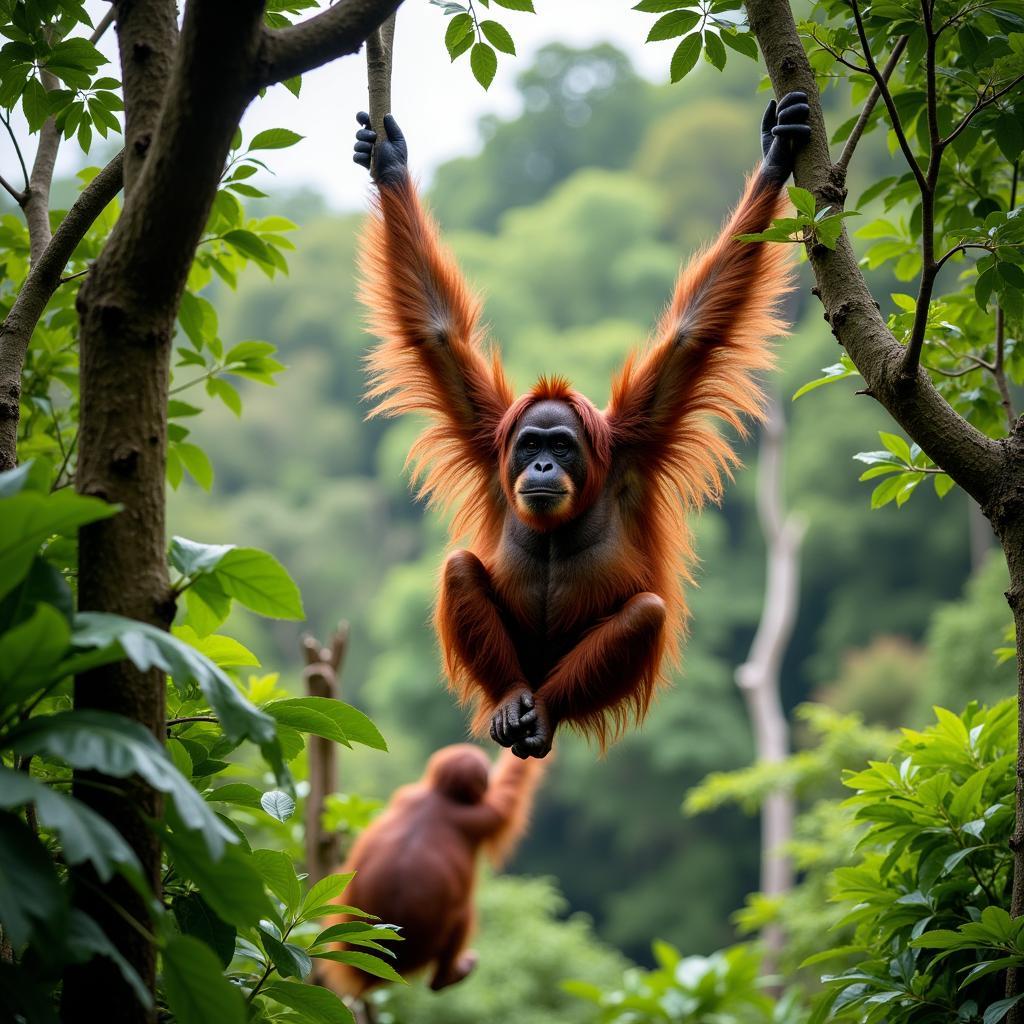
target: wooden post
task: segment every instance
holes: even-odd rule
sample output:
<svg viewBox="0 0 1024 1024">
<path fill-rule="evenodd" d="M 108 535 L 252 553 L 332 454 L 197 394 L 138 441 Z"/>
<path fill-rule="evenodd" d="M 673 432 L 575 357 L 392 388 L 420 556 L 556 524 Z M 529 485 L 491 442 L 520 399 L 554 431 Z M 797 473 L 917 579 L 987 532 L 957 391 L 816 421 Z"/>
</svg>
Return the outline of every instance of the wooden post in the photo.
<svg viewBox="0 0 1024 1024">
<path fill-rule="evenodd" d="M 325 799 L 338 788 L 336 744 L 324 738 L 310 734 L 308 741 L 309 792 L 305 804 L 306 866 L 310 885 L 336 870 L 339 862 L 339 836 L 334 832 L 324 833 L 321 823 Z M 301 645 L 307 663 L 303 675 L 308 695 L 340 700 L 339 676 L 349 637 L 349 624 L 342 620 L 333 634 L 329 647 L 324 647 L 310 634 L 303 634 Z"/>
</svg>

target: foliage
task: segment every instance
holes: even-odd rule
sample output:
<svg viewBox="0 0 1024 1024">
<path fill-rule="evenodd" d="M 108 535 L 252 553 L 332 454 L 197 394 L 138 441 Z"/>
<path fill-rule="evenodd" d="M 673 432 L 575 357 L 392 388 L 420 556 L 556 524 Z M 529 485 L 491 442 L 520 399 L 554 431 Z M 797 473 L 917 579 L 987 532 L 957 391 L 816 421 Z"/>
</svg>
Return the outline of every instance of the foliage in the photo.
<svg viewBox="0 0 1024 1024">
<path fill-rule="evenodd" d="M 483 877 L 477 897 L 480 922 L 472 943 L 480 958 L 478 966 L 466 981 L 435 994 L 421 981 L 378 994 L 375 1007 L 379 1024 L 476 1024 L 484 1019 L 489 1024 L 586 1024 L 593 1019 L 591 1010 L 561 989 L 561 982 L 570 975 L 598 983 L 621 972 L 626 964 L 621 954 L 597 940 L 589 920 L 579 913 L 566 917 L 567 904 L 549 880 L 503 876 Z"/>
<path fill-rule="evenodd" d="M 109 957 L 143 1004 L 183 1023 L 239 1024 L 257 1014 L 296 1021 L 351 1020 L 351 1013 L 334 994 L 299 984 L 317 958 L 346 961 L 395 982 L 387 942 L 401 941 L 395 929 L 328 901 L 340 896 L 351 876 L 331 875 L 307 889 L 296 874 L 290 853 L 253 847 L 249 837 L 274 831 L 295 810 L 293 774 L 309 734 L 385 751 L 384 738 L 365 715 L 343 702 L 291 697 L 276 688 L 276 677 L 247 676 L 260 661 L 241 641 L 217 632 L 235 604 L 261 616 L 295 620 L 305 615 L 298 589 L 282 564 L 262 549 L 173 538 L 168 555 L 173 601 L 183 597 L 172 631 L 111 614 L 76 610 L 77 530 L 121 512 L 120 507 L 75 493 L 78 399 L 77 289 L 118 219 L 116 200 L 94 222 L 74 253 L 30 340 L 22 380 L 17 469 L 0 474 L 0 932 L 3 948 L 0 1018 L 55 1021 L 54 997 L 67 967 Z M 179 396 L 199 386 L 236 416 L 243 411 L 237 381 L 271 385 L 283 367 L 266 341 L 223 342 L 209 286 L 234 288 L 246 267 L 256 266 L 269 278 L 285 272 L 293 222 L 280 216 L 248 217 L 242 201 L 266 197 L 251 179 L 266 168 L 263 153 L 296 144 L 301 136 L 281 127 L 234 140 L 179 312 L 178 370 L 193 368 L 170 387 L 167 480 L 176 488 L 187 474 L 206 489 L 213 485 L 212 461 L 190 435 L 201 409 Z M 19 105 L 33 135 L 51 123 L 87 153 L 94 134 L 119 133 L 120 82 L 97 75 L 106 60 L 81 32 L 93 28 L 83 2 L 0 2 L 0 116 L 20 159 L 22 155 L 10 114 Z M 149 918 L 134 925 L 159 950 L 159 981 L 155 995 L 94 919 L 76 907 L 71 889 L 87 876 L 105 884 L 117 875 L 142 897 Z M 96 773 L 91 784 L 105 786 L 134 776 L 166 796 L 161 814 L 144 820 L 163 850 L 157 889 L 130 844 L 72 788 L 72 771 Z M 134 720 L 108 712 L 75 709 L 75 692 L 91 683 L 90 670 L 121 660 L 166 675 L 166 734 L 155 737 Z M 0 218 L 0 318 L 7 318 L 29 274 L 29 233 L 21 217 Z M 267 22 L 280 28 L 313 0 L 273 0 L 267 6 Z M 356 921 L 320 929 L 319 919 L 342 909 Z M 92 167 L 78 175 L 84 187 L 98 171 Z M 354 950 L 332 950 L 341 935 Z M 50 211 L 55 229 L 65 213 Z M 299 80 L 284 83 L 297 95 Z"/>
<path fill-rule="evenodd" d="M 924 342 L 922 362 L 936 387 L 958 413 L 991 438 L 1005 436 L 1016 419 L 1012 386 L 1024 382 L 1024 369 L 1017 343 L 1024 320 L 1024 224 L 1017 207 L 1020 160 L 1024 145 L 1024 23 L 1014 2 L 996 3 L 980 9 L 950 0 L 928 7 L 884 1 L 851 12 L 849 4 L 825 0 L 799 26 L 822 89 L 846 79 L 855 103 L 863 104 L 888 53 L 906 47 L 887 84 L 888 99 L 875 105 L 862 124 L 866 135 L 885 132 L 890 155 L 906 163 L 906 171 L 875 176 L 856 204 L 868 217 L 855 236 L 866 244 L 861 264 L 869 271 L 885 270 L 899 282 L 919 281 L 916 295 L 892 291 L 887 324 L 901 344 Z M 856 457 L 869 465 L 860 480 L 883 480 L 875 486 L 871 506 L 902 505 L 929 474 L 940 497 L 954 485 L 922 452 L 898 435 L 885 434 L 883 452 L 862 452 Z M 856 113 L 835 129 L 831 142 L 846 143 L 859 121 Z M 852 366 L 831 367 L 815 385 L 852 377 Z"/>
<path fill-rule="evenodd" d="M 625 972 L 619 986 L 606 989 L 599 985 L 577 981 L 567 982 L 565 988 L 573 994 L 596 1005 L 600 1010 L 596 1020 L 603 1024 L 645 1024 L 649 1022 L 673 1022 L 677 1024 L 801 1024 L 807 1018 L 794 992 L 777 1001 L 764 991 L 764 983 L 760 977 L 762 959 L 751 946 L 737 945 L 710 955 L 684 957 L 671 945 L 658 941 L 652 947 L 658 966 L 655 970 L 631 969 Z"/>
<path fill-rule="evenodd" d="M 854 955 L 852 968 L 822 977 L 828 991 L 816 1009 L 814 1020 L 848 1019 L 866 1022 L 962 1021 L 979 1019 L 996 1024 L 1020 997 L 1004 1001 L 1004 968 L 1024 962 L 1024 946 L 1017 937 L 1021 927 L 1005 911 L 1012 871 L 1013 796 L 1016 759 L 1016 704 L 1012 699 L 985 709 L 972 702 L 960 716 L 936 706 L 936 723 L 922 731 L 906 730 L 891 759 L 845 775 L 844 784 L 856 792 L 845 804 L 866 829 L 858 845 L 858 862 L 835 871 L 833 897 L 847 912 L 842 922 L 855 928 L 851 945 L 809 959 L 816 964 L 836 955 Z"/>
</svg>

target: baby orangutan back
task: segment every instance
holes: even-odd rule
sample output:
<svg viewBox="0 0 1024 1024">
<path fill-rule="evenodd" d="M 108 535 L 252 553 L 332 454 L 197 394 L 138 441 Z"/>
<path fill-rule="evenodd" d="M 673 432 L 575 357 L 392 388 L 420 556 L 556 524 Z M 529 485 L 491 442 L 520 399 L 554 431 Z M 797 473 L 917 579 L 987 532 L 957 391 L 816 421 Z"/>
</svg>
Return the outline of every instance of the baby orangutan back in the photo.
<svg viewBox="0 0 1024 1024">
<path fill-rule="evenodd" d="M 385 812 L 361 834 L 341 870 L 356 872 L 343 901 L 400 928 L 404 941 L 391 947 L 398 956 L 391 964 L 403 977 L 428 968 L 431 989 L 438 990 L 463 980 L 476 965 L 476 955 L 465 948 L 474 923 L 473 891 L 478 851 L 483 851 L 498 865 L 508 856 L 526 828 L 534 794 L 542 774 L 542 762 L 535 759 L 521 760 L 505 750 L 493 768 L 482 750 L 466 743 L 442 748 L 431 757 L 422 780 L 397 790 Z M 360 996 L 381 980 L 347 965 L 324 961 L 319 980 L 340 995 Z M 348 920 L 342 916 L 326 924 Z"/>
</svg>

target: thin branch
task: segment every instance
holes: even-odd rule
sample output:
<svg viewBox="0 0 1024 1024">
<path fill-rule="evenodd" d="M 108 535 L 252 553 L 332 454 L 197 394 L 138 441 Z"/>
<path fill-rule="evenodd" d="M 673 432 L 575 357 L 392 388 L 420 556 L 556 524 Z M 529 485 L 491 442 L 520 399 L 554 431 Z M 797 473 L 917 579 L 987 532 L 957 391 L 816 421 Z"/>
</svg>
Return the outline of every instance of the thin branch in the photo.
<svg viewBox="0 0 1024 1024">
<path fill-rule="evenodd" d="M 61 278 L 59 282 L 60 286 L 64 284 L 82 277 L 88 274 L 91 269 L 91 264 L 90 267 L 78 272 Z"/>
<path fill-rule="evenodd" d="M 968 367 L 958 371 L 949 371 L 926 363 L 922 363 L 925 369 L 948 378 L 957 378 L 962 377 L 970 373 L 977 372 L 983 368 L 990 368 L 988 364 L 973 366 Z"/>
<path fill-rule="evenodd" d="M 902 152 L 922 192 L 927 188 L 926 180 L 906 137 L 893 97 L 873 58 L 857 0 L 850 0 L 851 6 L 864 55 L 868 73 L 874 79 L 887 110 L 893 129 Z"/>
<path fill-rule="evenodd" d="M 0 176 L 0 184 L 11 196 L 20 207 L 24 201 L 25 197 L 25 193 L 14 188 L 7 180 Z"/>
<path fill-rule="evenodd" d="M 114 22 L 116 18 L 116 6 L 112 1 L 107 12 L 96 26 L 88 41 L 94 44 L 97 43 L 107 30 Z"/>
<path fill-rule="evenodd" d="M 196 715 L 198 716 L 186 716 L 167 720 L 166 726 L 169 730 L 173 726 L 188 723 L 217 723 L 218 719 L 213 716 Z"/>
<path fill-rule="evenodd" d="M 81 192 L 38 260 L 34 262 L 6 318 L 0 325 L 0 471 L 16 466 L 16 444 L 21 388 L 21 375 L 30 338 L 46 306 L 60 282 L 62 272 L 75 249 L 102 211 L 121 189 L 123 153 L 119 153 Z"/>
<path fill-rule="evenodd" d="M 0 121 L 5 127 L 13 145 L 21 167 L 25 187 L 26 191 L 29 187 L 29 176 L 24 158 L 16 136 L 11 127 L 9 119 L 0 114 Z"/>
<path fill-rule="evenodd" d="M 1016 417 L 1005 371 L 1004 357 L 1005 341 L 1005 316 L 1002 304 L 996 307 L 995 328 L 996 355 L 993 373 L 1001 398 L 1001 403 L 1007 418 L 1008 430 L 1012 431 L 1015 423 Z"/>
<path fill-rule="evenodd" d="M 264 28 L 257 58 L 257 88 L 267 86 L 302 74 L 344 55 L 357 52 L 369 36 L 400 6 L 401 0 L 339 0 L 335 5 L 291 27 L 280 29 Z"/>
<path fill-rule="evenodd" d="M 944 254 L 938 259 L 935 265 L 937 271 L 953 256 L 958 253 L 973 249 L 979 249 L 988 252 L 994 251 L 990 245 L 979 243 L 959 243 Z"/>
<path fill-rule="evenodd" d="M 881 95 L 879 87 L 875 84 L 869 94 L 857 122 L 847 140 L 835 167 L 845 173 L 848 168 L 856 147 L 866 128 L 868 122 Z M 898 39 L 886 64 L 881 73 L 883 81 L 887 84 L 899 62 L 908 42 L 908 36 L 904 35 Z"/>
<path fill-rule="evenodd" d="M 977 114 L 984 109 L 990 106 L 1024 80 L 1024 73 L 1011 80 L 1008 84 L 988 98 L 985 98 L 985 90 L 991 86 L 986 86 L 979 95 L 974 106 L 948 136 L 941 140 L 940 144 L 944 149 L 950 144 L 966 129 Z"/>
</svg>

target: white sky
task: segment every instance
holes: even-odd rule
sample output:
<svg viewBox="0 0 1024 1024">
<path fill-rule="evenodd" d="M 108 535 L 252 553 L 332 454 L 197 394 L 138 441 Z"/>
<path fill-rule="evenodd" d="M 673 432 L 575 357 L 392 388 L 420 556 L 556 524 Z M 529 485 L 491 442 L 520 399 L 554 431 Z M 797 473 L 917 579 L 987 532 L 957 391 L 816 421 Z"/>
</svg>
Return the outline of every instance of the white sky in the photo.
<svg viewBox="0 0 1024 1024">
<path fill-rule="evenodd" d="M 499 55 L 499 69 L 488 93 L 471 77 L 467 53 L 452 65 L 442 42 L 447 21 L 440 9 L 423 0 L 407 0 L 399 10 L 392 93 L 394 111 L 410 143 L 410 161 L 421 180 L 427 180 L 438 163 L 475 150 L 477 117 L 488 112 L 510 117 L 519 111 L 514 79 L 540 47 L 553 40 L 581 46 L 608 40 L 629 53 L 638 69 L 653 80 L 665 81 L 674 41 L 643 45 L 653 17 L 630 10 L 632 0 L 536 0 L 537 15 L 492 7 L 489 14 L 508 28 L 516 42 L 518 56 Z M 278 85 L 252 104 L 242 123 L 246 138 L 268 127 L 287 127 L 306 137 L 294 148 L 265 154 L 281 185 L 315 187 L 337 208 L 358 208 L 366 203 L 366 171 L 351 162 L 355 112 L 366 105 L 365 61 L 361 54 L 338 60 L 305 76 L 299 100 Z M 13 183 L 21 180 L 12 147 L 5 135 L 0 138 L 0 173 Z M 63 146 L 56 173 L 71 174 L 84 162 L 74 142 Z M 99 46 L 112 61 L 104 70 L 119 78 L 115 32 L 110 28 Z M 90 0 L 88 7 L 95 21 L 108 9 L 105 0 Z M 27 160 L 33 150 L 22 123 L 19 130 Z M 103 154 L 94 148 L 94 163 Z"/>
</svg>

